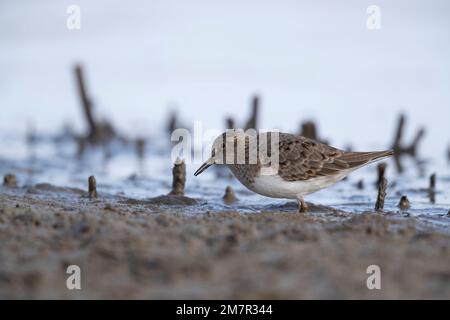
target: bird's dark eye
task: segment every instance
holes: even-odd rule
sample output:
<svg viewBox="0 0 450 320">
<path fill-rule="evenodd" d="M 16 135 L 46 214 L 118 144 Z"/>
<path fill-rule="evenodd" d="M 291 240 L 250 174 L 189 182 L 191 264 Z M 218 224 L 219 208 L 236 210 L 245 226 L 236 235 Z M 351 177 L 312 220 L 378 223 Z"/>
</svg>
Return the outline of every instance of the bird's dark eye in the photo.
<svg viewBox="0 0 450 320">
<path fill-rule="evenodd" d="M 215 149 L 212 149 L 211 154 L 212 157 L 215 157 Z"/>
</svg>

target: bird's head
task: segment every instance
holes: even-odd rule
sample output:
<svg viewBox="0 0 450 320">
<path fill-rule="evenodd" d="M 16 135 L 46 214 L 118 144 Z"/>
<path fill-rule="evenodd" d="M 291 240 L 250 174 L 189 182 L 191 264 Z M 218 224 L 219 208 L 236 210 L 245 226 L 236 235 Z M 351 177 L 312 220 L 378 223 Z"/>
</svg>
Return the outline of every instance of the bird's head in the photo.
<svg viewBox="0 0 450 320">
<path fill-rule="evenodd" d="M 236 161 L 237 153 L 242 150 L 237 146 L 245 146 L 246 141 L 248 141 L 249 135 L 242 130 L 230 129 L 225 132 L 217 137 L 212 144 L 211 157 L 202 164 L 194 174 L 196 176 L 200 174 L 212 165 L 215 164 L 232 164 Z M 231 151 L 237 151 L 235 152 L 229 152 Z M 229 155 L 227 158 L 227 154 Z"/>
</svg>

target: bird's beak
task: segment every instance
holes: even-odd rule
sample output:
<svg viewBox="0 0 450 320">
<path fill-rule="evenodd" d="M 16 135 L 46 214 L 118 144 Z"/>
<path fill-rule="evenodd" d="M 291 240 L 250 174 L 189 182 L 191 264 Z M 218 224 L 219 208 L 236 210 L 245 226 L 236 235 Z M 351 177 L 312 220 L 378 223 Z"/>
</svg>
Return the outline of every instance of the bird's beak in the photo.
<svg viewBox="0 0 450 320">
<path fill-rule="evenodd" d="M 200 174 L 204 171 L 209 167 L 215 163 L 215 161 L 211 156 L 206 162 L 202 164 L 194 174 L 194 176 L 196 176 Z"/>
</svg>

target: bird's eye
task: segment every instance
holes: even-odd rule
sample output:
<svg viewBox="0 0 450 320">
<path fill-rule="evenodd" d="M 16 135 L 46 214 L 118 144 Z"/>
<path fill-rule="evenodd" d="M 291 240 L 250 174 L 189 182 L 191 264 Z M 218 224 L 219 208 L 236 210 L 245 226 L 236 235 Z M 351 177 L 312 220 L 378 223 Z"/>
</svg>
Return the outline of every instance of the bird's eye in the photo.
<svg viewBox="0 0 450 320">
<path fill-rule="evenodd" d="M 215 149 L 212 149 L 211 154 L 212 157 L 215 157 Z"/>
</svg>

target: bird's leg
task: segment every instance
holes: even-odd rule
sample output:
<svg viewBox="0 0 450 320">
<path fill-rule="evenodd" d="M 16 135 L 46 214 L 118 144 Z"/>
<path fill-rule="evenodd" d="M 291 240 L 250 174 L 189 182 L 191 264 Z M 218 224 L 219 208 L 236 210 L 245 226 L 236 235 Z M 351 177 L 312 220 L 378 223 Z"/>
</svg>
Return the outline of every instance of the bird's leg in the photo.
<svg viewBox="0 0 450 320">
<path fill-rule="evenodd" d="M 299 205 L 299 211 L 300 213 L 304 213 L 308 211 L 308 207 L 305 201 L 304 200 L 303 196 L 299 196 L 301 195 L 297 196 L 297 198 Z"/>
</svg>

